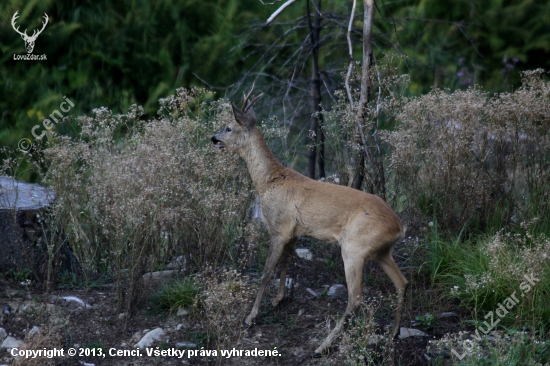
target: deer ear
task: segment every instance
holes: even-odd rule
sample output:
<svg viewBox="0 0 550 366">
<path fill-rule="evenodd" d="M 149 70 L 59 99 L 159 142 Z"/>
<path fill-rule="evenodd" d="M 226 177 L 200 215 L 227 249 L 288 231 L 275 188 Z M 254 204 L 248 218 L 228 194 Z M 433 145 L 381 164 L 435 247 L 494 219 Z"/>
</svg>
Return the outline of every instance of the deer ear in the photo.
<svg viewBox="0 0 550 366">
<path fill-rule="evenodd" d="M 254 119 L 254 121 L 258 120 L 256 119 L 256 115 L 254 110 L 252 106 L 249 106 L 246 112 L 246 114 L 250 117 Z"/>
<path fill-rule="evenodd" d="M 256 118 L 255 114 L 253 110 L 250 110 L 246 113 L 242 111 L 236 106 L 232 103 L 233 114 L 234 114 L 236 122 L 240 125 L 246 128 L 250 128 L 256 124 Z"/>
</svg>

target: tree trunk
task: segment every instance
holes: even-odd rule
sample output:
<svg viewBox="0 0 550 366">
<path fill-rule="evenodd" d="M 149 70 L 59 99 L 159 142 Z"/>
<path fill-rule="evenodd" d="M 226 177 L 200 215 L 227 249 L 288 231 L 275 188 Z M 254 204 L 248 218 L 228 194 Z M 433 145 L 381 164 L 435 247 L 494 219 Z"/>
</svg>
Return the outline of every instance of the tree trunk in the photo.
<svg viewBox="0 0 550 366">
<path fill-rule="evenodd" d="M 372 38 L 372 28 L 374 16 L 374 0 L 364 0 L 363 43 L 363 54 L 360 99 L 357 114 L 360 127 L 365 126 L 365 111 L 369 101 L 370 95 L 370 75 L 373 57 Z M 355 160 L 355 164 L 353 180 L 351 186 L 356 189 L 360 190 L 365 176 L 365 157 L 367 146 L 365 146 L 358 125 L 358 129 L 355 138 L 356 143 L 360 145 L 363 151 L 359 152 Z"/>
<path fill-rule="evenodd" d="M 10 273 L 17 277 L 31 277 L 35 280 L 46 281 L 46 286 L 53 282 L 55 271 L 66 271 L 74 273 L 80 270 L 77 260 L 57 229 L 46 227 L 44 221 L 47 216 L 47 210 L 55 198 L 54 192 L 47 188 L 34 184 L 23 183 L 7 177 L 0 177 L 0 273 Z"/>
<path fill-rule="evenodd" d="M 321 7 L 321 0 L 318 0 L 317 7 L 315 10 L 315 22 L 311 23 L 310 4 L 307 0 L 307 8 L 310 31 L 310 38 L 312 49 L 312 63 L 311 90 L 311 111 L 309 135 L 308 173 L 308 177 L 315 179 L 315 169 L 316 161 L 318 158 L 319 172 L 319 178 L 325 177 L 324 164 L 324 136 L 321 128 L 322 124 L 321 105 L 321 83 L 318 58 L 319 54 L 319 38 L 321 22 L 322 17 L 320 13 Z M 317 143 L 320 142 L 319 149 L 319 154 L 317 158 Z"/>
<path fill-rule="evenodd" d="M 325 147 L 324 142 L 325 144 L 325 138 L 323 130 L 323 115 L 319 113 L 319 126 L 318 130 L 319 140 L 319 147 L 318 162 L 319 174 L 319 178 L 326 178 L 325 169 Z M 321 109 L 320 106 L 319 109 Z"/>
</svg>

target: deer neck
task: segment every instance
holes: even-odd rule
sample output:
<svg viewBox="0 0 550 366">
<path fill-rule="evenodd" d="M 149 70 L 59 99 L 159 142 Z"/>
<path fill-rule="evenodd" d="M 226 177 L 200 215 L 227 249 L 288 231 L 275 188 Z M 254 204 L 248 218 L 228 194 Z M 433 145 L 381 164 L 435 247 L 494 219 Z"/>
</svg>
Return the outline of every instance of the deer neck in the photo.
<svg viewBox="0 0 550 366">
<path fill-rule="evenodd" d="M 245 161 L 257 192 L 261 193 L 266 190 L 269 184 L 282 174 L 282 170 L 285 169 L 282 164 L 279 163 L 269 148 L 266 142 L 256 127 L 252 131 L 247 143 L 238 152 L 239 154 Z"/>
</svg>

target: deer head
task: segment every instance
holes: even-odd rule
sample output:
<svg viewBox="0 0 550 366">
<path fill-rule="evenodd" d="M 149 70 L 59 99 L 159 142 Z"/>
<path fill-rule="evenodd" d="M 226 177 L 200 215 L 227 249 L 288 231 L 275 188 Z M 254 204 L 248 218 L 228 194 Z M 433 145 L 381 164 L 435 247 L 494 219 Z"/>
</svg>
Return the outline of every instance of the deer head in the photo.
<svg viewBox="0 0 550 366">
<path fill-rule="evenodd" d="M 252 106 L 263 94 L 255 97 L 251 100 L 249 100 L 253 90 L 254 85 L 249 93 L 250 94 L 244 96 L 243 107 L 240 109 L 232 103 L 232 107 L 235 120 L 229 124 L 216 135 L 212 136 L 211 140 L 216 148 L 221 150 L 226 148 L 230 151 L 236 151 L 244 145 L 252 128 L 256 125 L 257 119 Z"/>
<path fill-rule="evenodd" d="M 19 31 L 19 27 L 16 28 L 15 22 L 18 17 L 18 11 L 16 11 L 12 18 L 11 24 L 13 28 L 16 32 L 20 34 L 25 43 L 25 46 L 27 53 L 32 53 L 36 40 L 39 34 L 43 31 L 46 26 L 48 22 L 48 17 L 46 13 L 44 16 L 45 22 L 41 23 L 43 24 L 42 28 L 38 31 L 34 29 L 32 36 L 28 36 L 26 33 L 27 29 L 23 33 Z"/>
</svg>

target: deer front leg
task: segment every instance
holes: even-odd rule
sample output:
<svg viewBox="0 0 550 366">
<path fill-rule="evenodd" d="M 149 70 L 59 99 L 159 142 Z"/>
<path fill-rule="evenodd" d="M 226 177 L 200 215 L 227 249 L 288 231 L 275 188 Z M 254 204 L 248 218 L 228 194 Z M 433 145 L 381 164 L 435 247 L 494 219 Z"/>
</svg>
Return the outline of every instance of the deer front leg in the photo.
<svg viewBox="0 0 550 366">
<path fill-rule="evenodd" d="M 285 294 L 286 282 L 286 278 L 288 265 L 292 257 L 296 240 L 297 239 L 292 239 L 285 247 L 281 260 L 281 267 L 279 287 L 277 295 L 271 304 L 275 307 L 284 299 Z"/>
<path fill-rule="evenodd" d="M 273 272 L 277 265 L 285 249 L 285 247 L 291 238 L 290 236 L 284 236 L 280 235 L 272 238 L 269 253 L 260 281 L 260 286 L 252 309 L 250 313 L 246 318 L 244 322 L 244 326 L 248 326 L 252 325 L 259 311 L 264 292 Z M 286 276 L 286 269 L 285 271 L 285 278 Z"/>
</svg>

